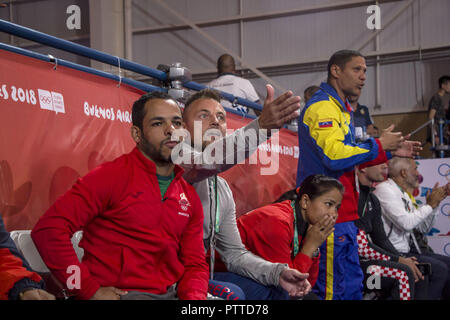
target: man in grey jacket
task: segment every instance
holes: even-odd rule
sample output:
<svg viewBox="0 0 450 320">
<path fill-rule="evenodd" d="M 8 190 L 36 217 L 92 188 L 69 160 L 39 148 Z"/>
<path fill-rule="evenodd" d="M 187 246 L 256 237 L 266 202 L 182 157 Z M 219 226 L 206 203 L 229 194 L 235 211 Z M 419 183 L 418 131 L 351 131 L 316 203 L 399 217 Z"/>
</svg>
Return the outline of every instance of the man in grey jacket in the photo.
<svg viewBox="0 0 450 320">
<path fill-rule="evenodd" d="M 225 136 L 227 124 L 225 110 L 220 104 L 220 95 L 212 90 L 205 89 L 193 95 L 186 103 L 183 118 L 189 135 L 194 137 L 193 141 L 185 141 L 172 155 L 174 162 L 183 166 L 185 170 L 184 178 L 194 186 L 201 199 L 204 211 L 204 240 L 205 250 L 211 249 L 210 271 L 211 279 L 234 283 L 243 290 L 247 299 L 261 300 L 266 299 L 279 299 L 291 297 L 302 297 L 310 291 L 310 284 L 306 279 L 309 274 L 303 274 L 283 264 L 269 262 L 248 251 L 243 244 L 236 224 L 235 205 L 232 192 L 226 181 L 216 175 L 230 168 L 241 159 L 248 157 L 256 150 L 259 144 L 270 138 L 270 130 L 279 128 L 284 124 L 297 117 L 300 98 L 287 91 L 275 100 L 273 87 L 267 85 L 268 93 L 261 116 L 230 135 Z M 215 249 L 219 253 L 230 273 L 214 273 L 214 265 Z"/>
</svg>

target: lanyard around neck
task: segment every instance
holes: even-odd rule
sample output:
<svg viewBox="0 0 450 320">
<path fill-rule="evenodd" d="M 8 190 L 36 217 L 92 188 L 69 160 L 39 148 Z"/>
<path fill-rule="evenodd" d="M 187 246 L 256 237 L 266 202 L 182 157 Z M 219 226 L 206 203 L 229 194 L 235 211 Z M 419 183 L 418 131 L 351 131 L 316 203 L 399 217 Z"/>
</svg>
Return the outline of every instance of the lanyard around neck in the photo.
<svg viewBox="0 0 450 320">
<path fill-rule="evenodd" d="M 416 200 L 412 194 L 408 192 L 406 192 L 409 197 L 411 200 L 413 205 L 416 209 L 418 208 L 418 204 Z"/>
<path fill-rule="evenodd" d="M 217 233 L 219 232 L 220 216 L 220 203 L 218 189 L 218 181 L 217 174 L 216 176 L 215 174 L 214 179 L 210 180 L 209 185 L 210 195 L 213 193 L 214 192 L 215 203 L 214 212 L 215 221 L 214 222 L 214 232 Z M 211 195 L 210 197 L 210 201 L 212 202 L 212 200 Z"/>
<path fill-rule="evenodd" d="M 370 189 L 367 195 L 367 199 L 366 197 L 363 208 L 361 215 L 360 219 L 361 217 L 361 220 L 364 216 L 366 211 L 367 205 L 369 201 L 370 193 Z"/>
<path fill-rule="evenodd" d="M 295 206 L 295 200 L 291 200 L 291 206 L 293 210 L 294 218 L 294 238 L 293 240 L 294 244 L 293 253 L 294 257 L 296 256 L 299 251 L 299 244 L 298 235 L 297 220 L 297 216 Z"/>
<path fill-rule="evenodd" d="M 215 202 L 215 233 L 217 233 L 219 232 L 220 214 L 220 210 L 219 197 L 217 183 L 217 175 L 215 175 L 213 180 L 216 204 Z"/>
<path fill-rule="evenodd" d="M 407 193 L 406 194 L 409 198 L 410 199 L 412 204 L 415 209 L 417 209 L 419 207 L 416 200 L 412 194 L 407 191 L 403 190 L 397 183 L 395 183 L 396 185 L 402 193 L 403 194 Z M 408 207 L 409 208 L 409 204 Z M 409 211 L 411 210 L 407 210 Z M 411 209 L 412 211 L 412 208 Z"/>
<path fill-rule="evenodd" d="M 219 233 L 220 213 L 220 208 L 218 191 L 217 184 L 217 175 L 215 175 L 213 180 L 212 181 L 212 185 L 210 184 L 209 183 L 210 195 L 213 189 L 214 190 L 215 196 L 215 220 L 214 227 L 211 231 L 210 244 L 210 279 L 214 279 L 214 275 L 215 255 L 215 234 Z M 210 200 L 211 202 L 211 198 L 210 196 Z"/>
</svg>

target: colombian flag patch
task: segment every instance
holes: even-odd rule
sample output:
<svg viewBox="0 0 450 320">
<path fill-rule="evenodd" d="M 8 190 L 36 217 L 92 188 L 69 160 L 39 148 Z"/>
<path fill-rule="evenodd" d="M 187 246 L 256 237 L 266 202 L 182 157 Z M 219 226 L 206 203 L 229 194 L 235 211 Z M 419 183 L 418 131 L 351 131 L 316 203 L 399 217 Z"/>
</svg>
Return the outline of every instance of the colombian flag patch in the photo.
<svg viewBox="0 0 450 320">
<path fill-rule="evenodd" d="M 333 123 L 332 119 L 323 119 L 325 120 L 320 120 L 318 123 L 319 128 L 324 128 L 333 127 Z"/>
</svg>

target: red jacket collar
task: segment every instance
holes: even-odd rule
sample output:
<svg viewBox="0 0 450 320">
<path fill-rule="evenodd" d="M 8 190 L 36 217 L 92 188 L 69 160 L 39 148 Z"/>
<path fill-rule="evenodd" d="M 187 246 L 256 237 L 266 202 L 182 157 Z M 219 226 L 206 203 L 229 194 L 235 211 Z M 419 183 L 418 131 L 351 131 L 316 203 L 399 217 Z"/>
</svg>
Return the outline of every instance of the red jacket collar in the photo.
<svg viewBox="0 0 450 320">
<path fill-rule="evenodd" d="M 136 146 L 131 152 L 130 154 L 137 159 L 140 165 L 151 174 L 155 174 L 156 176 L 156 166 L 154 162 L 146 157 Z M 174 170 L 176 180 L 177 179 L 183 175 L 184 171 L 184 169 L 178 165 L 175 165 Z"/>
<path fill-rule="evenodd" d="M 345 102 L 345 106 L 348 112 L 350 112 L 350 113 L 354 111 L 352 107 L 348 101 L 347 99 Z"/>
</svg>

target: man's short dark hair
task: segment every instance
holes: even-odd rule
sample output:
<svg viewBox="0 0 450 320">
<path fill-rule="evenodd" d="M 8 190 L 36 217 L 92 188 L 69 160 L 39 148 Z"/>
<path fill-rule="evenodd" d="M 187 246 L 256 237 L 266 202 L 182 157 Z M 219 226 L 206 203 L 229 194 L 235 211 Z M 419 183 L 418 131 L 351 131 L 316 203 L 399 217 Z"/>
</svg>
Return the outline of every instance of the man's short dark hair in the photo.
<svg viewBox="0 0 450 320">
<path fill-rule="evenodd" d="M 307 87 L 304 91 L 304 102 L 307 103 L 307 102 L 314 94 L 316 92 L 321 89 L 319 88 L 321 87 L 314 85 Z"/>
<path fill-rule="evenodd" d="M 346 63 L 350 61 L 353 57 L 364 57 L 359 51 L 351 50 L 342 50 L 335 52 L 330 58 L 328 62 L 328 68 L 327 66 L 328 75 L 328 79 L 332 78 L 331 77 L 331 69 L 332 65 L 336 65 L 340 67 L 343 70 L 346 64 Z"/>
<path fill-rule="evenodd" d="M 231 55 L 227 54 L 224 54 L 220 56 L 217 61 L 217 69 L 219 74 L 226 72 L 234 72 L 235 70 L 235 61 L 233 57 Z"/>
<path fill-rule="evenodd" d="M 439 79 L 439 90 L 442 86 L 443 85 L 450 81 L 450 76 L 446 75 L 442 76 Z"/>
<path fill-rule="evenodd" d="M 134 102 L 132 109 L 132 124 L 142 130 L 143 130 L 143 120 L 145 116 L 145 104 L 150 100 L 156 99 L 171 100 L 178 104 L 170 95 L 165 92 L 157 91 L 152 91 L 141 96 L 139 99 Z"/>
<path fill-rule="evenodd" d="M 211 89 L 203 89 L 190 96 L 186 102 L 184 107 L 183 114 L 184 114 L 188 107 L 195 101 L 199 99 L 211 99 L 217 101 L 219 104 L 221 101 L 221 96 L 219 92 L 215 90 Z"/>
</svg>

